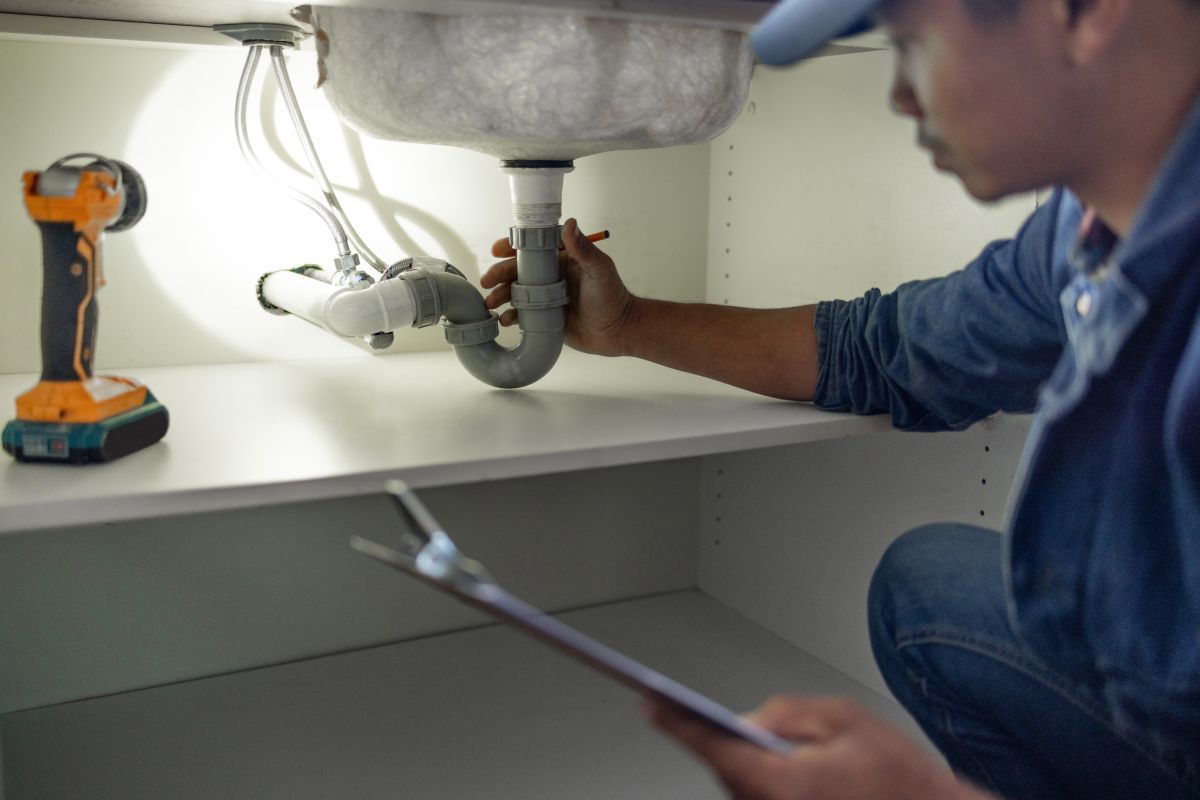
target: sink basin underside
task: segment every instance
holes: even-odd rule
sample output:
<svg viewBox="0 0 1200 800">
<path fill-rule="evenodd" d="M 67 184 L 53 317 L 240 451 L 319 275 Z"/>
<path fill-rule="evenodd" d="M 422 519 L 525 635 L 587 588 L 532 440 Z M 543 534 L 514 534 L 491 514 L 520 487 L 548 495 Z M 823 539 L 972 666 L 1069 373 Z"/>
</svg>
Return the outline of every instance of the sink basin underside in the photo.
<svg viewBox="0 0 1200 800">
<path fill-rule="evenodd" d="M 745 34 L 737 31 L 660 22 L 589 18 L 568 14 L 486 14 L 452 15 L 337 7 L 313 7 L 311 19 L 317 31 L 322 85 L 334 109 L 352 126 L 379 138 L 459 146 L 513 160 L 570 160 L 602 151 L 659 147 L 707 141 L 725 130 L 743 109 L 753 65 Z"/>
</svg>

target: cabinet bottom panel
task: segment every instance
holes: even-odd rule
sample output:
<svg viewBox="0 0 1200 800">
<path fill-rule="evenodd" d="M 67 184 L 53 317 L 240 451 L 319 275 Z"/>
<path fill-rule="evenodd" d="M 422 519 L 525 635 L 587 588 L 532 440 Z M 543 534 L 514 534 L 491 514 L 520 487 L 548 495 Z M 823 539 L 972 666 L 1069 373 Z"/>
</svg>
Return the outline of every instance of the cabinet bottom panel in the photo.
<svg viewBox="0 0 1200 800">
<path fill-rule="evenodd" d="M 606 798 L 621 797 L 696 798 L 724 796 L 708 773 L 640 719 L 636 694 L 512 629 L 492 626 L 266 668 L 13 713 L 0 717 L 6 800 L 213 798 L 359 798 Z M 564 614 L 562 619 L 737 710 L 748 710 L 776 692 L 846 694 L 912 731 L 897 705 L 694 590 L 593 607 Z"/>
</svg>

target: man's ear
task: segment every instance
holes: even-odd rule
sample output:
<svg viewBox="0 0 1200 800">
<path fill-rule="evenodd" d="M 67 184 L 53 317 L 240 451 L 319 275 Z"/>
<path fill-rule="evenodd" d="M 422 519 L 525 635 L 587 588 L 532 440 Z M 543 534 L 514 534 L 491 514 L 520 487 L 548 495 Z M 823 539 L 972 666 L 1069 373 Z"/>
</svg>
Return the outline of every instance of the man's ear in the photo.
<svg viewBox="0 0 1200 800">
<path fill-rule="evenodd" d="M 1135 0 L 1052 0 L 1055 11 L 1056 21 L 1061 27 L 1067 52 L 1073 63 L 1084 65 L 1092 63 L 1105 53 L 1114 43 L 1134 10 Z"/>
</svg>

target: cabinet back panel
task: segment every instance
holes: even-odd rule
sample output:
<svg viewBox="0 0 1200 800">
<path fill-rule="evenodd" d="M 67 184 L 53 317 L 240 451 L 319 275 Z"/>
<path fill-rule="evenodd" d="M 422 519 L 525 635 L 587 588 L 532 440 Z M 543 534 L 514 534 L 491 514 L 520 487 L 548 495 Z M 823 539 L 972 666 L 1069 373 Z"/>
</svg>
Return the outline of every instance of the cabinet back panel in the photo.
<svg viewBox="0 0 1200 800">
<path fill-rule="evenodd" d="M 0 537 L 0 643 L 0 707 L 4 712 L 245 669 L 484 624 L 491 620 L 428 587 L 352 551 L 347 542 L 352 533 L 388 540 L 396 535 L 395 513 L 385 496 L 354 498 Z M 480 559 L 516 594 L 553 611 L 688 588 L 695 585 L 698 461 L 687 460 L 423 490 L 420 494 L 467 555 Z"/>
</svg>

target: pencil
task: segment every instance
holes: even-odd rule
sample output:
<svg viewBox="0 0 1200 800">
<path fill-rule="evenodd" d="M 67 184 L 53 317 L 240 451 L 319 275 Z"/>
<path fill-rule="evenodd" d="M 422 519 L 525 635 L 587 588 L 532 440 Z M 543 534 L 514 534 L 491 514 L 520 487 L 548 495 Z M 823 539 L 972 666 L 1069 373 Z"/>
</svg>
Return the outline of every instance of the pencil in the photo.
<svg viewBox="0 0 1200 800">
<path fill-rule="evenodd" d="M 588 241 L 595 243 L 610 238 L 611 234 L 609 230 L 603 230 L 589 235 L 585 237 Z M 560 243 L 559 250 L 565 249 Z"/>
</svg>

